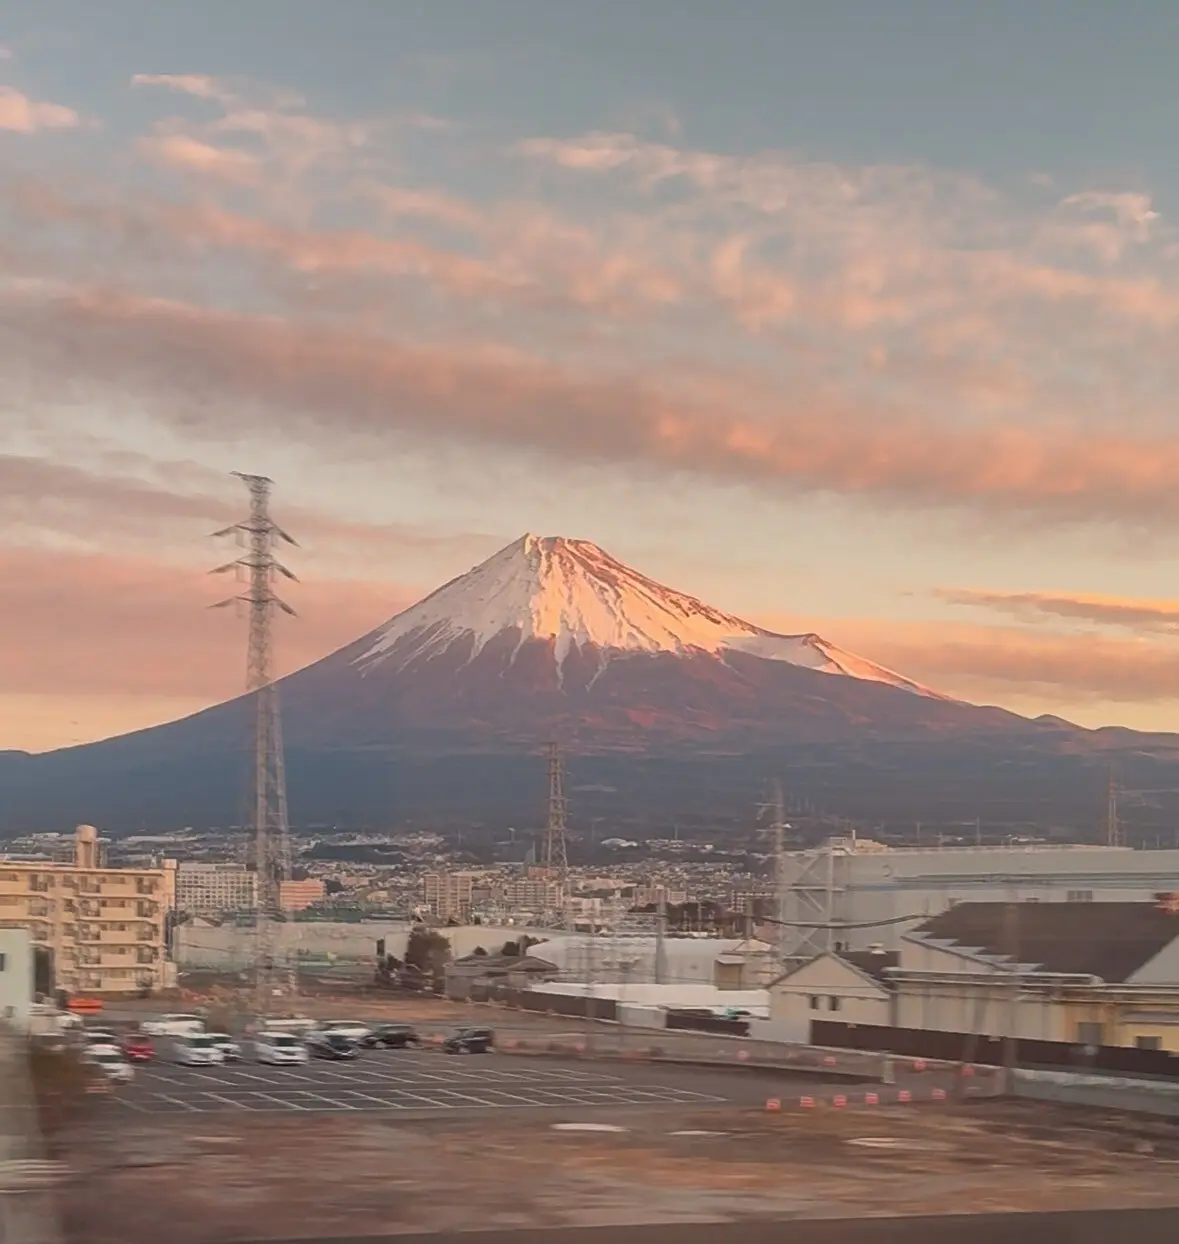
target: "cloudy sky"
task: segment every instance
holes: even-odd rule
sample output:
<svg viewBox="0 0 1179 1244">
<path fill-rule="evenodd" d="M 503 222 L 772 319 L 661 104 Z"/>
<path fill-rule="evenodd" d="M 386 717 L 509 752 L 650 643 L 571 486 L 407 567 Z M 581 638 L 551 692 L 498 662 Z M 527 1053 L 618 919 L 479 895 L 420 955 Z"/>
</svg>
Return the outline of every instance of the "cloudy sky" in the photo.
<svg viewBox="0 0 1179 1244">
<path fill-rule="evenodd" d="M 526 531 L 587 537 L 654 577 L 779 630 L 807 629 L 961 697 L 1096 723 L 1170 729 L 1179 723 L 1179 602 L 1175 542 L 1179 505 L 1179 165 L 1174 161 L 1179 9 L 1171 0 L 987 0 L 826 0 L 335 0 L 0 0 L 0 747 L 48 748 L 166 720 L 238 691 L 245 633 L 231 615 L 204 610 L 227 586 L 204 571 L 234 554 L 207 534 L 244 513 L 236 469 L 274 477 L 277 517 L 300 539 L 289 598 L 302 616 L 280 628 L 280 664 L 288 671 L 349 640 Z"/>
</svg>

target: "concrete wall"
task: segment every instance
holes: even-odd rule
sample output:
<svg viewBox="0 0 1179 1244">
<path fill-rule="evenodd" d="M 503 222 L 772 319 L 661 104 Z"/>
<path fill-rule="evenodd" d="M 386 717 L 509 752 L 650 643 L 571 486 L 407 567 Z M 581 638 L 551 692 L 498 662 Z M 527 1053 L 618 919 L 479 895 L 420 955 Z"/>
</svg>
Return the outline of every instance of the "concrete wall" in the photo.
<svg viewBox="0 0 1179 1244">
<path fill-rule="evenodd" d="M 762 1017 L 769 1016 L 769 998 L 766 990 L 739 991 L 718 989 L 710 984 L 643 984 L 611 982 L 586 983 L 573 981 L 558 981 L 539 984 L 537 989 L 549 994 L 609 998 L 624 1006 L 658 1007 L 663 1009 L 708 1008 L 721 1012 L 728 1007 L 746 1009 Z"/>
<path fill-rule="evenodd" d="M 33 949 L 29 930 L 22 928 L 0 928 L 0 961 L 2 965 L 0 972 L 0 1019 L 23 1029 L 28 1025 L 34 989 Z"/>
<path fill-rule="evenodd" d="M 938 1031 L 1004 1036 L 1011 1031 L 1013 1011 L 1009 992 L 1003 980 L 990 982 L 905 981 L 898 983 L 895 999 L 895 1026 L 902 1028 L 917 1028 Z M 1020 1038 L 1066 1042 L 1076 1041 L 1076 1021 L 1088 1018 L 1088 1007 L 1082 1012 L 1047 996 L 1024 993 L 1014 1008 L 1014 1032 Z"/>
<path fill-rule="evenodd" d="M 529 952 L 556 964 L 567 979 L 582 981 L 652 983 L 656 981 L 657 938 L 649 935 L 592 936 L 552 934 L 544 946 L 531 948 Z M 663 983 L 713 985 L 717 957 L 745 944 L 743 939 L 697 938 L 665 938 L 662 944 Z"/>
<path fill-rule="evenodd" d="M 280 923 L 273 925 L 276 942 L 283 951 L 305 957 L 322 959 L 330 955 L 343 962 L 371 963 L 375 960 L 377 940 L 384 938 L 386 953 L 403 959 L 411 928 L 407 922 L 364 921 L 355 923 L 316 921 Z M 229 926 L 203 927 L 186 924 L 177 928 L 174 941 L 174 957 L 181 967 L 190 969 L 235 970 L 245 965 L 251 956 L 252 931 Z M 479 946 L 491 953 L 524 935 L 540 938 L 550 936 L 546 931 L 508 926 L 459 926 L 441 927 L 435 930 L 450 941 L 455 959 L 470 954 Z"/>
</svg>

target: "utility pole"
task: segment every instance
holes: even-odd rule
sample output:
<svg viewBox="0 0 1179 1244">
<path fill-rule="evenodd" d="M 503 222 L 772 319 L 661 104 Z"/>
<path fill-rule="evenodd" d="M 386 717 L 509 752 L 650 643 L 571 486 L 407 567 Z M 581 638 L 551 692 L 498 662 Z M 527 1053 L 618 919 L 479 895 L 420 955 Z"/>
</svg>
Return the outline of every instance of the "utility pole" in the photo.
<svg viewBox="0 0 1179 1244">
<path fill-rule="evenodd" d="M 211 607 L 246 607 L 249 625 L 246 689 L 254 697 L 253 768 L 251 781 L 252 857 L 257 885 L 253 966 L 255 1008 L 261 1016 L 267 1012 L 277 984 L 293 989 L 293 968 L 284 947 L 280 947 L 274 925 L 282 920 L 281 883 L 290 877 L 290 849 L 284 752 L 278 689 L 274 681 L 272 622 L 275 611 L 294 616 L 295 611 L 275 593 L 274 584 L 278 576 L 294 581 L 297 577 L 275 557 L 274 548 L 280 541 L 294 546 L 297 542 L 271 519 L 269 504 L 273 482 L 267 477 L 233 472 L 250 490 L 250 518 L 216 532 L 216 536 L 234 535 L 245 550 L 244 555 L 213 570 L 212 574 L 234 573 L 245 590 Z"/>
<path fill-rule="evenodd" d="M 775 781 L 773 806 L 774 816 L 774 870 L 775 892 L 776 936 L 779 963 L 785 966 L 788 931 L 786 926 L 787 908 L 787 888 L 784 845 L 784 832 L 785 824 L 784 799 L 781 781 Z"/>
<path fill-rule="evenodd" d="M 1005 1093 L 1012 1094 L 1014 1086 L 1014 1074 L 1017 1063 L 1018 1025 L 1018 1008 L 1020 992 L 1020 967 L 1019 902 L 1009 900 L 1004 908 L 1003 931 L 1004 948 L 1009 960 L 1009 972 L 1007 994 L 1007 1013 L 1003 1046 L 1003 1057 Z"/>
<path fill-rule="evenodd" d="M 1122 836 L 1119 815 L 1118 797 L 1119 793 L 1115 766 L 1111 763 L 1108 771 L 1107 794 L 1107 819 L 1106 828 L 1107 846 L 1122 846 Z"/>
<path fill-rule="evenodd" d="M 665 965 L 666 950 L 665 943 L 667 916 L 667 909 L 666 886 L 660 885 L 658 891 L 654 975 L 656 984 L 664 984 L 666 972 Z"/>
</svg>

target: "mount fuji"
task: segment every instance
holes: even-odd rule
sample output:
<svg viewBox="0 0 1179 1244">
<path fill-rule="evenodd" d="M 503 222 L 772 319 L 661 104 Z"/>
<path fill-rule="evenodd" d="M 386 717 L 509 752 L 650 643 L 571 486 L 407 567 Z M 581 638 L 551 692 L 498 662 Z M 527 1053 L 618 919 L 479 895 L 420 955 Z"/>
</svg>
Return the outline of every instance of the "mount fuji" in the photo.
<svg viewBox="0 0 1179 1244">
<path fill-rule="evenodd" d="M 571 796 L 585 814 L 627 825 L 651 816 L 744 816 L 771 777 L 782 777 L 812 805 L 856 818 L 921 820 L 932 806 L 946 819 L 972 820 L 1001 783 L 1008 806 L 1040 811 L 1049 799 L 1063 821 L 1090 820 L 1105 779 L 1091 777 L 1096 756 L 1121 751 L 1169 765 L 1177 755 L 1174 737 L 1081 729 L 1053 717 L 1034 720 L 952 699 L 812 634 L 782 635 L 764 629 L 647 578 L 587 541 L 526 535 L 356 641 L 280 681 L 292 821 L 382 827 L 399 822 L 536 821 L 543 809 L 543 745 L 557 739 L 569 756 Z M 250 701 L 243 696 L 176 722 L 47 755 L 0 754 L 0 824 L 85 820 L 111 825 L 226 823 L 238 816 L 246 768 Z"/>
</svg>

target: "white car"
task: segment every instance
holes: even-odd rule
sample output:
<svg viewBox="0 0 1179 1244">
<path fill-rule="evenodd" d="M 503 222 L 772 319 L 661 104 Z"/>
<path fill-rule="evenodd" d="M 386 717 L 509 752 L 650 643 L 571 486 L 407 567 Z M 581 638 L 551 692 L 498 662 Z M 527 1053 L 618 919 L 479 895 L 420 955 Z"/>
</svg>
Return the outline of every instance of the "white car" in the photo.
<svg viewBox="0 0 1179 1244">
<path fill-rule="evenodd" d="M 134 1077 L 134 1070 L 116 1047 L 95 1045 L 87 1049 L 82 1056 L 84 1061 L 93 1066 L 103 1074 L 109 1081 L 121 1084 L 130 1082 Z"/>
<path fill-rule="evenodd" d="M 111 1030 L 101 1029 L 84 1029 L 81 1035 L 88 1047 L 110 1047 L 118 1049 L 119 1043 L 119 1036 Z"/>
<path fill-rule="evenodd" d="M 180 1036 L 203 1033 L 206 1025 L 201 1017 L 193 1014 L 168 1014 L 152 1020 L 145 1021 L 139 1026 L 142 1032 L 150 1036 Z"/>
<path fill-rule="evenodd" d="M 233 1062 L 240 1061 L 241 1055 L 240 1046 L 227 1033 L 210 1033 L 209 1035 L 214 1043 L 221 1051 L 226 1062 Z"/>
<path fill-rule="evenodd" d="M 309 1061 L 309 1054 L 301 1037 L 297 1033 L 277 1031 L 263 1031 L 254 1038 L 254 1047 L 255 1057 L 259 1063 L 275 1065 L 292 1064 L 301 1064 Z"/>
<path fill-rule="evenodd" d="M 358 1021 L 342 1020 L 334 1020 L 321 1023 L 314 1031 L 318 1035 L 325 1035 L 332 1034 L 344 1036 L 355 1042 L 361 1042 L 372 1034 L 371 1027 Z"/>
<path fill-rule="evenodd" d="M 177 1036 L 173 1043 L 172 1051 L 173 1061 L 185 1065 L 223 1065 L 226 1060 L 222 1050 L 209 1033 L 194 1033 Z"/>
</svg>

